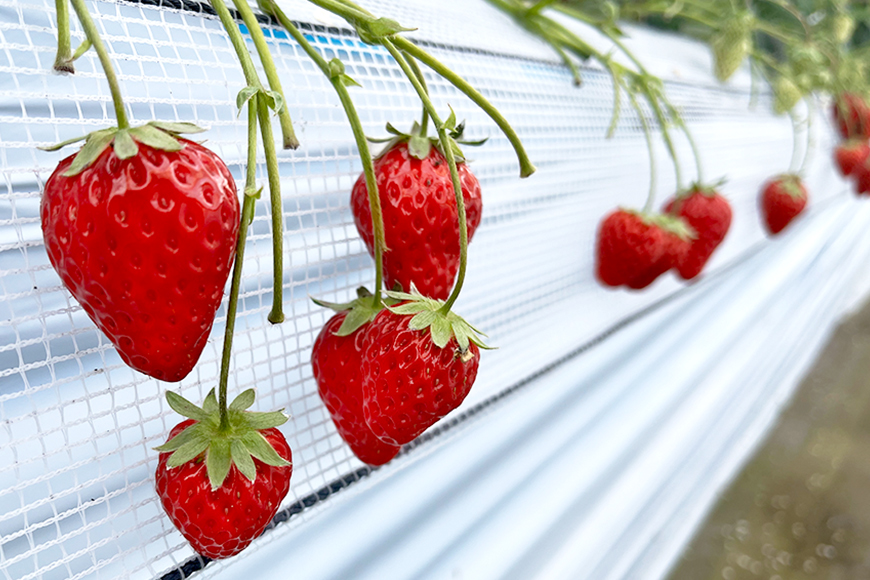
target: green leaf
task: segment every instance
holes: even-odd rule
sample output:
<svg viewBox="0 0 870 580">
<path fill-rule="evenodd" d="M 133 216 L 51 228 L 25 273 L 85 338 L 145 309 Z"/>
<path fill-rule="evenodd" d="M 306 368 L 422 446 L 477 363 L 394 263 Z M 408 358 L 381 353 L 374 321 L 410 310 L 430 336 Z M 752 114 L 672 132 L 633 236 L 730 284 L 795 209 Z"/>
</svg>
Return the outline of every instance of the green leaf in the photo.
<svg viewBox="0 0 870 580">
<path fill-rule="evenodd" d="M 450 106 L 450 114 L 447 119 L 443 122 L 442 127 L 446 130 L 450 131 L 454 129 L 456 125 L 456 115 L 454 110 Z"/>
<path fill-rule="evenodd" d="M 268 465 L 275 466 L 284 466 L 291 465 L 291 463 L 282 458 L 269 443 L 262 434 L 256 431 L 245 433 L 241 439 L 249 452 L 257 459 Z"/>
<path fill-rule="evenodd" d="M 208 414 L 202 409 L 175 392 L 167 391 L 165 396 L 170 407 L 177 413 L 181 415 L 198 421 L 202 421 L 208 418 Z"/>
<path fill-rule="evenodd" d="M 209 448 L 209 440 L 196 430 L 191 440 L 179 447 L 169 458 L 166 465 L 171 468 L 178 467 L 194 459 Z"/>
<path fill-rule="evenodd" d="M 196 424 L 189 426 L 166 442 L 162 445 L 155 448 L 160 453 L 174 451 L 193 440 L 197 437 L 196 429 L 194 428 Z"/>
<path fill-rule="evenodd" d="M 452 333 L 451 324 L 442 316 L 436 316 L 433 320 L 430 327 L 430 332 L 434 343 L 440 348 L 444 348 L 452 337 Z"/>
<path fill-rule="evenodd" d="M 347 74 L 343 74 L 338 77 L 341 83 L 345 86 L 353 86 L 362 87 L 362 85 L 353 78 Z"/>
<path fill-rule="evenodd" d="M 63 175 L 69 177 L 79 174 L 101 155 L 114 139 L 117 128 L 111 128 L 92 133 L 88 136 L 85 144 L 76 156 L 69 168 Z"/>
<path fill-rule="evenodd" d="M 409 322 L 408 327 L 413 330 L 422 330 L 427 328 L 432 325 L 434 321 L 439 314 L 431 310 L 425 310 L 416 314 Z"/>
<path fill-rule="evenodd" d="M 265 94 L 267 106 L 271 109 L 276 113 L 278 113 L 283 109 L 285 105 L 284 98 L 282 94 L 276 91 L 263 91 L 264 96 Z"/>
<path fill-rule="evenodd" d="M 121 160 L 128 159 L 138 154 L 138 147 L 130 134 L 130 130 L 119 130 L 115 135 L 113 146 L 115 155 Z"/>
<path fill-rule="evenodd" d="M 228 441 L 224 439 L 214 439 L 211 443 L 206 454 L 206 467 L 210 483 L 213 490 L 220 487 L 228 474 L 232 464 L 230 446 Z"/>
<path fill-rule="evenodd" d="M 147 124 L 163 131 L 176 134 L 192 134 L 205 132 L 207 130 L 192 123 L 184 122 L 174 122 L 152 121 Z"/>
<path fill-rule="evenodd" d="M 427 138 L 415 135 L 410 138 L 408 142 L 408 152 L 414 157 L 420 160 L 425 160 L 429 154 L 431 146 L 430 140 Z"/>
<path fill-rule="evenodd" d="M 181 143 L 173 136 L 151 125 L 144 125 L 130 130 L 131 136 L 144 145 L 163 151 L 179 151 L 182 147 Z"/>
<path fill-rule="evenodd" d="M 229 409 L 232 410 L 242 411 L 252 406 L 255 401 L 256 394 L 254 389 L 252 388 L 244 391 L 237 396 L 229 405 Z"/>
<path fill-rule="evenodd" d="M 246 88 L 241 89 L 237 96 L 236 102 L 237 108 L 241 111 L 245 104 L 249 101 L 256 95 L 260 92 L 259 88 L 251 86 L 244 87 Z"/>
<path fill-rule="evenodd" d="M 236 466 L 243 475 L 253 482 L 256 478 L 256 467 L 251 455 L 243 443 L 238 440 L 233 440 L 230 445 L 231 457 Z"/>
<path fill-rule="evenodd" d="M 37 148 L 42 151 L 51 152 L 56 151 L 68 145 L 79 142 L 85 140 L 88 136 L 86 135 L 62 141 L 62 142 L 47 146 L 41 146 Z"/>
<path fill-rule="evenodd" d="M 287 422 L 288 418 L 282 411 L 275 411 L 271 412 L 247 412 L 243 415 L 248 426 L 258 431 L 279 426 Z"/>
<path fill-rule="evenodd" d="M 209 415 L 219 413 L 219 409 L 215 390 L 213 387 L 209 392 L 204 400 L 202 407 L 203 411 Z"/>
</svg>

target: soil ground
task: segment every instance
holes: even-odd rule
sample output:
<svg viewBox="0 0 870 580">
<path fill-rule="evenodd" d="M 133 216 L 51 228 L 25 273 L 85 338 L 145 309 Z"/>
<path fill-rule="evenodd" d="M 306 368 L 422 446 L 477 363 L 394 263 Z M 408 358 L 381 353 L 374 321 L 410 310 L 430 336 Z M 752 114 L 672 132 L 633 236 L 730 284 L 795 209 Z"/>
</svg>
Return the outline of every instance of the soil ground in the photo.
<svg viewBox="0 0 870 580">
<path fill-rule="evenodd" d="M 722 496 L 671 573 L 670 580 L 870 580 L 870 302 L 862 310 L 840 325 L 767 439 Z"/>
</svg>

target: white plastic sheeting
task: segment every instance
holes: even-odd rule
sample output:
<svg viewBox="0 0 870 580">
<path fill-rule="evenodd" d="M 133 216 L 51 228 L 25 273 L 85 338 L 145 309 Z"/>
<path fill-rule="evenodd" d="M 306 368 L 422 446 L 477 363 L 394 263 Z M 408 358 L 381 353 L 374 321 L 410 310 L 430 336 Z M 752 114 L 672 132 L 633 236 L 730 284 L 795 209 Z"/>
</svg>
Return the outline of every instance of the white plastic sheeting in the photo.
<svg viewBox="0 0 870 580">
<path fill-rule="evenodd" d="M 266 26 L 303 147 L 280 155 L 286 233 L 285 324 L 267 324 L 271 285 L 268 206 L 260 203 L 246 261 L 231 389 L 258 387 L 260 410 L 285 407 L 294 417 L 283 429 L 294 451 L 294 477 L 284 507 L 294 514 L 237 559 L 205 567 L 201 577 L 394 578 L 660 578 L 711 500 L 758 440 L 841 314 L 866 294 L 869 208 L 848 195 L 829 162 L 831 132 L 822 116 L 815 120 L 817 148 L 807 179 L 812 201 L 806 216 L 776 241 L 766 241 L 757 219 L 756 198 L 761 181 L 787 168 L 791 152 L 791 123 L 768 113 L 766 97 L 752 109 L 745 77 L 724 88 L 711 79 L 708 53 L 690 41 L 632 28 L 631 44 L 668 83 L 668 91 L 694 129 L 710 177 L 729 176 L 724 191 L 735 209 L 734 225 L 704 281 L 686 288 L 669 275 L 644 293 L 602 290 L 592 278 L 592 245 L 598 219 L 618 205 L 642 206 L 649 167 L 637 118 L 626 113 L 614 139 L 605 140 L 612 92 L 606 75 L 590 69 L 580 90 L 544 44 L 528 36 L 483 1 L 370 1 L 366 7 L 420 29 L 412 35 L 491 98 L 518 130 L 540 171 L 522 182 L 509 146 L 491 122 L 445 82 L 429 78 L 435 104 L 468 119 L 469 137 L 492 137 L 470 155 L 484 191 L 484 220 L 472 244 L 468 282 L 457 309 L 488 333 L 499 350 L 485 354 L 477 384 L 460 412 L 497 399 L 450 430 L 413 448 L 389 465 L 335 494 L 324 493 L 331 483 L 361 467 L 336 434 L 316 392 L 308 363 L 310 345 L 328 314 L 309 303 L 308 294 L 342 302 L 374 277 L 371 263 L 352 226 L 347 193 L 360 170 L 350 132 L 329 84 L 284 33 Z M 74 77 L 53 76 L 53 1 L 0 1 L 0 270 L 0 578 L 152 578 L 191 569 L 192 552 L 161 511 L 153 491 L 154 450 L 178 419 L 162 400 L 167 387 L 198 401 L 216 382 L 223 320 L 220 316 L 199 366 L 179 387 L 160 383 L 130 371 L 60 284 L 45 255 L 38 223 L 39 187 L 64 153 L 39 153 L 35 148 L 111 124 L 109 94 L 93 54 L 84 56 Z M 208 142 L 241 178 L 245 132 L 232 103 L 244 80 L 219 23 L 191 3 L 185 8 L 99 1 L 89 4 L 113 54 L 133 120 L 192 120 L 210 128 Z M 363 87 L 352 91 L 369 135 L 381 135 L 385 121 L 407 127 L 420 111 L 415 98 L 384 50 L 363 45 L 345 30 L 304 27 L 326 57 L 339 56 Z M 308 24 L 344 25 L 299 0 L 285 1 L 288 14 Z M 675 189 L 662 146 L 657 152 L 662 197 Z M 678 138 L 685 174 L 693 176 L 688 146 Z"/>
</svg>

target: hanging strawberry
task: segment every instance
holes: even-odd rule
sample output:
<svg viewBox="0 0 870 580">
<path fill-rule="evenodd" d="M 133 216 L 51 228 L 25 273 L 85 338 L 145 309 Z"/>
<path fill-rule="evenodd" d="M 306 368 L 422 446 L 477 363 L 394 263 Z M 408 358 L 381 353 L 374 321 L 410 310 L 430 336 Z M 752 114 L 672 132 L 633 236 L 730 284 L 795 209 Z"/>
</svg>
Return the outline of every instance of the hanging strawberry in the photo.
<svg viewBox="0 0 870 580">
<path fill-rule="evenodd" d="M 686 280 L 692 279 L 700 274 L 712 254 L 724 239 L 730 227 L 732 216 L 731 206 L 727 200 L 713 188 L 695 184 L 688 190 L 668 202 L 665 207 L 665 212 L 682 218 L 695 234 L 688 250 L 677 259 L 676 269 L 681 277 Z"/>
<path fill-rule="evenodd" d="M 772 235 L 777 234 L 787 227 L 805 208 L 808 200 L 807 191 L 798 174 L 784 174 L 769 181 L 763 186 L 760 199 L 763 221 L 768 232 Z"/>
</svg>

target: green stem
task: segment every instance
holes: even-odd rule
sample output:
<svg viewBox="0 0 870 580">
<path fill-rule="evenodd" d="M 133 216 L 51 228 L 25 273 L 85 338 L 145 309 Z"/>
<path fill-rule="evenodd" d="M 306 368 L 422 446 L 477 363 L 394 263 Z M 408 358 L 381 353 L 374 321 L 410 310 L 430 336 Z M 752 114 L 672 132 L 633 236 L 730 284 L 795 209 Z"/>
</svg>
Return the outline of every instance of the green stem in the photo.
<svg viewBox="0 0 870 580">
<path fill-rule="evenodd" d="M 285 318 L 283 311 L 283 219 L 283 207 L 280 184 L 280 176 L 270 117 L 270 110 L 265 100 L 261 98 L 258 102 L 258 114 L 265 156 L 269 186 L 272 220 L 273 262 L 273 297 L 272 308 L 267 319 L 273 324 L 278 324 L 283 322 Z"/>
<path fill-rule="evenodd" d="M 520 166 L 520 177 L 527 177 L 533 173 L 535 169 L 524 149 L 523 145 L 515 131 L 504 117 L 488 100 L 466 81 L 443 64 L 413 43 L 403 37 L 396 35 L 390 39 L 391 44 L 414 57 L 443 77 L 466 95 L 486 113 L 495 122 L 505 135 L 515 150 Z"/>
<path fill-rule="evenodd" d="M 250 54 L 245 44 L 245 41 L 236 23 L 223 0 L 210 0 L 210 2 L 229 37 L 243 71 L 247 85 L 255 87 L 259 89 L 264 89 L 260 80 Z"/>
<path fill-rule="evenodd" d="M 435 108 L 426 91 L 414 74 L 412 69 L 394 44 L 392 40 L 384 39 L 384 45 L 405 73 L 427 110 L 438 132 L 440 142 L 449 168 L 457 206 L 460 238 L 460 261 L 456 282 L 450 295 L 445 303 L 438 311 L 445 315 L 448 313 L 459 296 L 464 282 L 467 266 L 468 237 L 465 205 L 459 176 L 450 138 Z"/>
<path fill-rule="evenodd" d="M 69 0 L 55 0 L 57 18 L 58 38 L 56 58 L 53 66 L 55 71 L 63 73 L 74 73 L 74 67 L 72 63 L 72 56 L 70 32 Z"/>
<path fill-rule="evenodd" d="M 281 95 L 285 105 L 277 112 L 282 131 L 283 149 L 296 149 L 299 145 L 293 126 L 280 80 L 270 50 L 258 21 L 246 0 L 233 0 L 238 11 L 241 15 L 244 23 L 248 30 L 257 51 L 271 90 Z"/>
<path fill-rule="evenodd" d="M 813 126 L 812 120 L 815 112 L 815 108 L 811 96 L 805 99 L 807 108 L 806 131 L 806 148 L 803 160 L 797 174 L 803 178 L 809 165 L 814 147 L 814 140 L 812 132 Z"/>
<path fill-rule="evenodd" d="M 644 214 L 651 212 L 655 201 L 656 177 L 656 167 L 653 141 L 650 128 L 648 122 L 644 113 L 638 102 L 635 94 L 626 88 L 625 89 L 638 116 L 642 126 L 647 144 L 650 164 L 650 187 L 647 199 L 643 209 Z"/>
<path fill-rule="evenodd" d="M 223 432 L 229 429 L 227 390 L 235 321 L 237 310 L 247 233 L 248 228 L 254 216 L 256 195 L 257 131 L 257 104 L 260 95 L 255 95 L 248 103 L 248 153 L 247 158 L 246 181 L 243 198 L 243 205 L 230 290 L 221 364 L 218 394 L 218 400 L 220 416 L 220 428 Z"/>
<path fill-rule="evenodd" d="M 703 167 L 700 153 L 692 133 L 685 122 L 686 121 L 680 120 L 679 125 L 686 137 L 688 141 L 696 162 L 697 184 L 703 184 Z"/>
<path fill-rule="evenodd" d="M 283 11 L 273 2 L 265 0 L 260 7 L 272 14 L 330 80 L 340 100 L 352 129 L 363 167 L 372 217 L 376 274 L 374 301 L 376 305 L 380 304 L 383 278 L 383 254 L 385 246 L 385 236 L 381 205 L 373 161 L 361 121 L 346 87 L 339 76 L 333 76 L 328 63 L 313 47 Z"/>
<path fill-rule="evenodd" d="M 96 27 L 88 12 L 84 0 L 71 0 L 74 9 L 88 39 L 96 51 L 110 88 L 118 129 L 129 129 L 129 125 L 117 78 L 109 56 Z"/>
<path fill-rule="evenodd" d="M 428 95 L 428 88 L 423 74 L 416 60 L 411 56 L 406 54 L 406 60 L 420 83 Z M 423 105 L 420 127 L 420 136 L 426 137 L 427 133 L 429 116 L 426 107 Z"/>
<path fill-rule="evenodd" d="M 357 20 L 362 21 L 373 19 L 373 15 L 357 6 L 344 2 L 333 0 L 308 0 L 312 3 L 320 7 L 344 18 L 352 23 Z"/>
<path fill-rule="evenodd" d="M 798 160 L 798 129 L 799 121 L 796 113 L 793 108 L 789 113 L 792 122 L 793 142 L 793 147 L 791 159 L 789 166 L 789 173 L 795 173 L 796 171 Z"/>
</svg>

